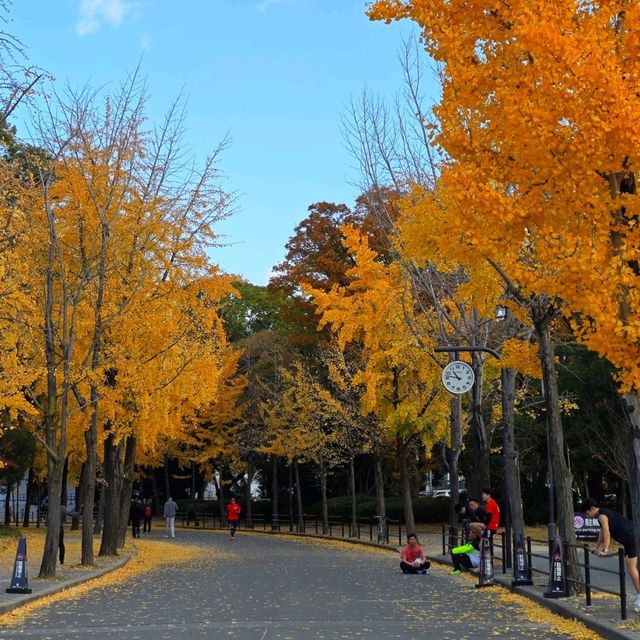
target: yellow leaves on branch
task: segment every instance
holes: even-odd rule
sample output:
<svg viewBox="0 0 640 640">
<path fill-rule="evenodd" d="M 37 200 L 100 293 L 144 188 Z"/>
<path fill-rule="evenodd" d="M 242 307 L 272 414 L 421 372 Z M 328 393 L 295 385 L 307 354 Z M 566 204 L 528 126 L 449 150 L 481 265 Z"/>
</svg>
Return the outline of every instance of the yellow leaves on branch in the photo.
<svg viewBox="0 0 640 640">
<path fill-rule="evenodd" d="M 165 130 L 144 130 L 143 95 L 135 75 L 101 106 L 93 96 L 72 96 L 55 106 L 70 120 L 64 133 L 55 126 L 39 129 L 44 150 L 25 150 L 26 159 L 12 160 L 7 153 L 0 160 L 0 176 L 10 178 L 0 209 L 0 408 L 32 414 L 36 423 L 42 420 L 42 399 L 50 390 L 46 381 L 45 354 L 47 344 L 58 389 L 69 389 L 69 402 L 60 401 L 60 393 L 50 393 L 61 443 L 68 443 L 71 460 L 80 464 L 84 458 L 84 432 L 96 411 L 99 440 L 106 425 L 117 440 L 135 434 L 140 462 L 145 465 L 158 457 L 167 440 L 179 440 L 189 434 L 194 417 L 216 399 L 237 360 L 226 339 L 219 310 L 232 288 L 232 280 L 211 264 L 207 251 L 214 237 L 213 224 L 227 214 L 227 196 L 218 188 L 215 160 L 207 161 L 202 169 L 187 168 L 178 153 L 179 123 L 167 119 Z M 51 318 L 48 337 L 42 313 L 45 308 Z M 63 438 L 62 424 L 69 429 Z"/>
<path fill-rule="evenodd" d="M 400 263 L 385 264 L 369 246 L 367 240 L 357 229 L 347 226 L 343 230 L 345 236 L 344 245 L 356 265 L 347 274 L 351 282 L 345 287 L 334 286 L 330 292 L 310 289 L 304 291 L 312 296 L 320 317 L 319 328 L 330 325 L 343 349 L 355 342 L 362 344 L 363 365 L 354 378 L 354 383 L 363 387 L 361 410 L 363 414 L 374 413 L 391 433 L 420 432 L 427 446 L 444 437 L 447 427 L 448 397 L 441 389 L 440 377 L 442 369 L 430 358 L 430 349 L 421 344 L 412 330 L 412 324 L 419 322 L 411 288 Z"/>
</svg>

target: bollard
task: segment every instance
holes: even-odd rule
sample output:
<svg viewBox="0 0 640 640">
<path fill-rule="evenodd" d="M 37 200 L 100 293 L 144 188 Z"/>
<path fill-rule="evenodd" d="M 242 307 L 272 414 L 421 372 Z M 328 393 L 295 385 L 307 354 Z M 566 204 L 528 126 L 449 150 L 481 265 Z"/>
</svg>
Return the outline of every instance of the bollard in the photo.
<svg viewBox="0 0 640 640">
<path fill-rule="evenodd" d="M 625 560 L 625 552 L 622 548 L 618 550 L 618 558 L 619 562 L 618 564 L 620 584 L 621 616 L 622 621 L 627 619 L 627 605 L 626 600 L 627 596 L 626 591 L 626 583 Z"/>
<path fill-rule="evenodd" d="M 565 567 L 563 552 L 562 541 L 559 535 L 556 535 L 552 543 L 552 552 L 550 558 L 549 579 L 548 590 L 542 594 L 546 598 L 559 598 L 568 596 L 566 584 Z"/>
<path fill-rule="evenodd" d="M 586 605 L 590 607 L 592 603 L 591 594 L 591 581 L 590 562 L 590 558 L 589 545 L 585 544 L 583 548 L 584 550 L 584 564 L 585 586 Z"/>
<path fill-rule="evenodd" d="M 514 578 L 512 582 L 512 586 L 519 586 L 532 585 L 531 573 L 531 569 L 529 565 L 522 532 L 516 531 L 513 536 L 514 541 L 513 546 L 514 557 L 513 568 L 513 572 Z"/>
<path fill-rule="evenodd" d="M 479 588 L 486 587 L 495 585 L 494 576 L 494 572 L 492 550 L 491 541 L 483 536 L 481 539 L 480 548 L 480 571 L 478 583 L 474 587 Z"/>
<path fill-rule="evenodd" d="M 20 537 L 16 554 L 13 573 L 12 575 L 10 588 L 5 589 L 7 593 L 31 594 L 32 590 L 28 586 L 27 554 L 26 537 Z"/>
</svg>

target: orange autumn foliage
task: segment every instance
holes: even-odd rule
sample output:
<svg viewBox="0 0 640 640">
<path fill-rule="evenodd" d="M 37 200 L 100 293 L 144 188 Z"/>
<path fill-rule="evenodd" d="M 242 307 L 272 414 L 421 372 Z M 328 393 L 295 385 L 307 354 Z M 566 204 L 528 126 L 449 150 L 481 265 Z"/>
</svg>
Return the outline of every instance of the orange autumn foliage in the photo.
<svg viewBox="0 0 640 640">
<path fill-rule="evenodd" d="M 442 67 L 443 99 L 435 109 L 440 128 L 429 131 L 444 160 L 440 188 L 446 192 L 449 241 L 467 256 L 488 259 L 501 266 L 523 293 L 555 295 L 564 300 L 578 336 L 587 346 L 609 359 L 619 370 L 623 388 L 640 390 L 640 305 L 638 255 L 640 244 L 636 174 L 639 168 L 640 60 L 640 5 L 627 2 L 515 2 L 452 0 L 377 0 L 370 9 L 370 18 L 387 21 L 406 18 L 419 25 L 426 50 Z"/>
</svg>

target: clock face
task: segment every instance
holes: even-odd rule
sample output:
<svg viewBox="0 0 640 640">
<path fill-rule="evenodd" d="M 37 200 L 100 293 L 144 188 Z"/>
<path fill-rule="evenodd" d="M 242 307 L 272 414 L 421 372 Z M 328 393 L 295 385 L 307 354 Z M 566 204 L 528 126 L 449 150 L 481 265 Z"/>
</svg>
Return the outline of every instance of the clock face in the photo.
<svg viewBox="0 0 640 640">
<path fill-rule="evenodd" d="M 454 361 L 446 366 L 442 373 L 442 380 L 443 384 L 448 391 L 453 394 L 461 394 L 465 393 L 471 389 L 475 380 L 475 376 L 472 367 L 466 363 L 461 361 Z"/>
</svg>

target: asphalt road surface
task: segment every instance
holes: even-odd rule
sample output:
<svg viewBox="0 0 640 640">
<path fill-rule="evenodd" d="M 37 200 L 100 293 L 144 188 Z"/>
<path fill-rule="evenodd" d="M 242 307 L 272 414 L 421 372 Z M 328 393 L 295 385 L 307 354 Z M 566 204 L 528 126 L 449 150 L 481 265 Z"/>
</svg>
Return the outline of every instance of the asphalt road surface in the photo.
<svg viewBox="0 0 640 640">
<path fill-rule="evenodd" d="M 240 533 L 233 543 L 223 534 L 178 531 L 174 544 L 198 545 L 203 551 L 196 561 L 163 565 L 128 582 L 97 588 L 79 599 L 52 603 L 31 613 L 20 627 L 0 628 L 1 640 L 14 640 L 19 638 L 112 640 L 207 639 L 249 640 L 422 639 L 498 638 L 535 640 L 569 638 L 544 621 L 527 621 L 520 606 L 497 598 L 497 587 L 478 590 L 466 579 L 447 575 L 446 569 L 435 569 L 425 576 L 402 575 L 396 556 L 345 545 L 338 547 L 274 536 Z M 212 556 L 211 549 L 229 552 Z M 160 538 L 161 532 L 155 531 L 150 536 Z"/>
</svg>

